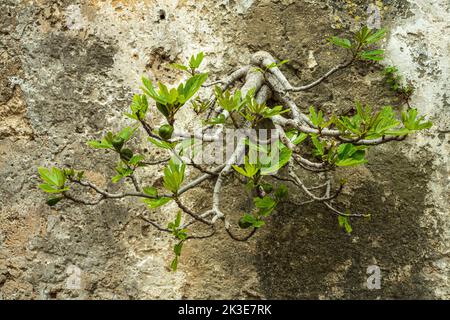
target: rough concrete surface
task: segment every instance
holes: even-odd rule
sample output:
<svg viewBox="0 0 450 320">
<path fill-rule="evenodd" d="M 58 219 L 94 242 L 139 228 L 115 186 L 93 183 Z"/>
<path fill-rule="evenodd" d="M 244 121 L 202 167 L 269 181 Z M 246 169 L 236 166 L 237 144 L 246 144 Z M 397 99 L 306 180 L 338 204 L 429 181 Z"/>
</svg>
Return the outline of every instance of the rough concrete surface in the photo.
<svg viewBox="0 0 450 320">
<path fill-rule="evenodd" d="M 1 0 L 0 8 L 0 299 L 72 299 L 245 298 L 366 299 L 427 298 L 450 299 L 449 126 L 450 4 L 445 0 L 322 1 L 258 0 Z M 206 66 L 215 79 L 248 60 L 252 52 L 265 49 L 278 58 L 291 60 L 283 69 L 296 84 L 305 83 L 319 76 L 343 57 L 343 52 L 331 48 L 324 40 L 327 36 L 347 34 L 358 23 L 366 20 L 368 5 L 379 9 L 382 25 L 388 28 L 385 64 L 394 64 L 417 87 L 411 103 L 434 122 L 433 128 L 399 143 L 378 146 L 370 152 L 368 166 L 337 171 L 337 177 L 345 176 L 350 182 L 340 201 L 358 211 L 372 212 L 372 219 L 353 221 L 354 231 L 350 237 L 339 230 L 335 217 L 320 206 L 300 207 L 287 203 L 271 217 L 264 229 L 247 243 L 234 242 L 222 233 L 207 241 L 189 242 L 186 246 L 177 272 L 169 272 L 172 239 L 131 218 L 141 205 L 128 201 L 106 202 L 94 207 L 82 207 L 71 204 L 50 208 L 45 203 L 45 195 L 38 190 L 37 167 L 55 165 L 85 168 L 90 179 L 105 187 L 118 188 L 110 183 L 114 161 L 111 155 L 89 149 L 84 141 L 99 136 L 113 125 L 129 123 L 122 117 L 139 85 L 140 75 L 173 83 L 182 77 L 167 66 L 201 50 L 207 54 Z M 338 75 L 307 93 L 299 94 L 295 99 L 304 109 L 312 104 L 326 111 L 351 109 L 355 99 L 377 106 L 396 103 L 394 95 L 382 84 L 381 66 L 356 64 L 348 73 Z M 366 285 L 368 265 L 378 265 L 381 269 L 381 290 L 369 290 Z M 207 185 L 189 194 L 189 204 L 200 208 L 210 196 Z M 175 215 L 175 207 L 169 206 L 154 214 L 164 224 Z M 242 197 L 240 186 L 230 182 L 226 189 L 229 201 Z M 161 177 L 156 171 L 143 180 L 150 185 Z M 80 275 L 79 289 L 70 285 L 74 275 Z M 152 152 L 144 142 L 140 147 L 142 152 Z M 187 113 L 184 122 L 188 126 L 191 114 Z"/>
</svg>

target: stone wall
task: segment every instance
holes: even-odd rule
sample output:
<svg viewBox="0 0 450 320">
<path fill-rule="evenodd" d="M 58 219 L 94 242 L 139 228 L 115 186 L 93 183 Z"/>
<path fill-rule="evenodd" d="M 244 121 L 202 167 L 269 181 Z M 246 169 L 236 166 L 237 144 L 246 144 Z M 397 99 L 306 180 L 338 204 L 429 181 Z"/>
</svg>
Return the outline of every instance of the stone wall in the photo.
<svg viewBox="0 0 450 320">
<path fill-rule="evenodd" d="M 0 299 L 120 298 L 130 299 L 159 298 L 385 298 L 450 298 L 450 222 L 448 181 L 449 135 L 449 55 L 450 9 L 447 1 L 403 0 L 364 1 L 270 0 L 1 0 L 0 8 Z M 357 211 L 372 212 L 372 220 L 353 221 L 354 231 L 350 237 L 339 230 L 335 217 L 320 206 L 299 207 L 286 203 L 259 234 L 247 243 L 236 243 L 221 233 L 211 240 L 187 243 L 178 272 L 169 272 L 172 240 L 132 218 L 140 206 L 129 201 L 109 202 L 93 207 L 82 207 L 70 204 L 53 208 L 45 205 L 45 195 L 37 189 L 37 166 L 57 165 L 85 168 L 90 179 L 113 190 L 118 187 L 109 182 L 114 161 L 111 155 L 89 149 L 84 141 L 99 136 L 116 123 L 127 124 L 122 114 L 128 107 L 133 93 L 138 91 L 140 75 L 173 83 L 182 77 L 167 66 L 202 50 L 207 54 L 206 65 L 214 78 L 248 61 L 251 52 L 263 49 L 291 62 L 284 69 L 296 83 L 305 83 L 317 77 L 343 57 L 343 52 L 333 50 L 324 40 L 327 36 L 345 34 L 358 23 L 367 19 L 366 8 L 370 5 L 378 9 L 389 34 L 384 44 L 387 54 L 386 64 L 394 64 L 417 88 L 411 103 L 432 119 L 435 127 L 401 143 L 380 146 L 370 152 L 368 166 L 335 173 L 350 180 L 341 201 Z M 355 99 L 375 105 L 392 104 L 395 98 L 382 83 L 381 66 L 356 66 L 297 98 L 297 102 L 305 108 L 312 104 L 327 110 L 351 109 Z M 381 290 L 368 290 L 366 269 L 370 264 L 381 267 L 382 281 Z M 211 196 L 206 187 L 189 194 L 190 205 L 199 206 Z M 173 217 L 176 208 L 170 207 L 155 213 L 162 223 Z M 233 184 L 226 188 L 229 199 L 239 197 L 242 192 Z M 71 276 L 81 275 L 81 289 L 70 287 Z M 160 173 L 154 172 L 142 180 L 150 185 L 160 178 Z M 155 153 L 144 143 L 138 146 L 142 152 Z M 187 126 L 193 115 L 187 112 L 183 123 Z"/>
</svg>

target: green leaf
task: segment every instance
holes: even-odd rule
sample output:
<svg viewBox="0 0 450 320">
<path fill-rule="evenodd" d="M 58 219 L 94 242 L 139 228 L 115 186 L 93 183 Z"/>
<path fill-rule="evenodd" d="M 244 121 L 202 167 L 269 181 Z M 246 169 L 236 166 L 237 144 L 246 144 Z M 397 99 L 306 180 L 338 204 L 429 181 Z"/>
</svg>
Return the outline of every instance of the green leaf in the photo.
<svg viewBox="0 0 450 320">
<path fill-rule="evenodd" d="M 121 162 L 118 163 L 115 169 L 117 175 L 112 178 L 112 182 L 115 183 L 119 182 L 122 179 L 129 176 L 133 173 L 133 169 L 129 168 L 128 165 L 127 165 L 121 161 Z"/>
<path fill-rule="evenodd" d="M 347 216 L 338 215 L 338 222 L 340 227 L 345 229 L 346 233 L 350 234 L 352 232 L 352 228 L 349 222 L 349 220 Z"/>
<path fill-rule="evenodd" d="M 172 68 L 184 71 L 187 71 L 185 72 L 189 71 L 189 68 L 187 66 L 179 64 L 170 64 L 170 65 Z"/>
<path fill-rule="evenodd" d="M 174 225 L 177 229 L 180 225 L 182 216 L 181 214 L 181 211 L 182 210 L 178 211 L 174 224 Z"/>
<path fill-rule="evenodd" d="M 279 201 L 287 197 L 288 195 L 288 189 L 286 185 L 283 184 L 279 186 L 274 193 L 275 198 Z"/>
<path fill-rule="evenodd" d="M 142 163 L 140 162 L 146 158 L 142 155 L 133 155 L 131 159 L 127 162 L 131 165 L 134 166 L 140 165 L 138 164 Z"/>
<path fill-rule="evenodd" d="M 249 176 L 245 170 L 237 165 L 232 165 L 233 169 L 239 173 L 240 174 L 244 176 L 249 177 L 251 178 L 252 176 L 251 175 Z"/>
<path fill-rule="evenodd" d="M 276 201 L 269 196 L 265 196 L 262 198 L 256 197 L 253 199 L 256 207 L 261 209 L 262 208 L 272 208 L 276 206 Z"/>
<path fill-rule="evenodd" d="M 55 186 L 47 184 L 40 184 L 39 187 L 40 188 L 44 191 L 48 193 L 62 193 L 62 192 L 70 190 L 70 188 L 68 187 L 63 188 L 59 188 Z"/>
<path fill-rule="evenodd" d="M 158 194 L 158 192 L 156 188 L 152 186 L 148 186 L 150 187 L 144 187 L 143 190 L 144 193 L 151 196 L 155 196 L 155 198 Z"/>
<path fill-rule="evenodd" d="M 181 255 L 182 245 L 183 247 L 183 243 L 182 241 L 174 245 L 174 252 L 176 256 L 180 256 Z"/>
<path fill-rule="evenodd" d="M 279 62 L 274 62 L 265 66 L 266 69 L 271 69 L 277 67 L 279 67 L 289 62 L 289 60 L 283 60 Z"/>
<path fill-rule="evenodd" d="M 244 168 L 241 167 L 236 165 L 233 165 L 234 170 L 235 170 L 242 175 L 248 177 L 248 178 L 252 178 L 257 174 L 260 169 L 258 165 L 249 162 L 249 157 L 247 156 L 245 156 L 244 164 Z"/>
<path fill-rule="evenodd" d="M 52 174 L 55 178 L 56 177 L 57 184 L 55 184 L 59 187 L 63 187 L 66 181 L 66 177 L 63 171 L 55 167 L 53 167 L 52 170 Z"/>
<path fill-rule="evenodd" d="M 216 117 L 209 119 L 211 120 L 205 121 L 205 124 L 210 125 L 224 124 L 226 120 L 224 114 L 219 114 L 219 115 L 220 116 Z"/>
<path fill-rule="evenodd" d="M 261 175 L 269 175 L 275 173 L 287 164 L 291 158 L 292 154 L 292 151 L 279 141 L 271 151 L 267 159 L 265 159 L 261 168 Z"/>
<path fill-rule="evenodd" d="M 174 256 L 176 257 L 172 260 L 170 267 L 171 266 L 172 271 L 176 271 L 177 270 L 178 262 L 178 256 Z"/>
<path fill-rule="evenodd" d="M 317 136 L 318 135 L 312 134 L 311 133 L 311 137 L 314 147 L 315 145 L 316 150 L 315 154 L 320 156 L 324 155 L 324 146 Z"/>
<path fill-rule="evenodd" d="M 260 209 L 258 213 L 263 216 L 266 216 L 270 214 L 275 208 L 277 203 L 272 197 L 268 196 L 265 196 L 262 198 L 255 197 L 253 200 L 256 208 Z"/>
<path fill-rule="evenodd" d="M 168 118 L 170 114 L 169 109 L 169 107 L 164 104 L 157 102 L 156 101 L 156 106 L 158 110 L 161 113 L 167 118 Z"/>
<path fill-rule="evenodd" d="M 144 119 L 146 114 L 148 110 L 148 101 L 146 95 L 143 95 L 135 94 L 133 98 L 133 101 L 130 106 L 131 112 L 132 113 L 125 113 L 126 116 L 132 119 L 137 120 Z"/>
<path fill-rule="evenodd" d="M 264 190 L 265 194 L 266 192 L 267 194 L 272 192 L 273 190 L 273 185 L 269 183 L 262 183 L 261 185 L 260 183 L 260 187 Z"/>
<path fill-rule="evenodd" d="M 139 128 L 136 126 L 132 127 L 125 127 L 114 136 L 122 138 L 125 142 L 126 142 L 131 139 L 131 138 L 137 130 Z"/>
<path fill-rule="evenodd" d="M 335 164 L 338 166 L 350 166 L 362 164 L 367 163 L 367 161 L 365 158 L 365 146 L 355 146 L 350 143 L 345 143 L 338 146 L 337 152 L 338 158 Z"/>
<path fill-rule="evenodd" d="M 161 198 L 151 199 L 143 199 L 143 202 L 146 203 L 149 208 L 153 209 L 157 208 L 166 204 L 170 201 L 172 200 L 172 198 L 166 197 L 159 197 Z"/>
<path fill-rule="evenodd" d="M 82 179 L 84 175 L 84 171 L 79 171 L 77 174 L 77 179 L 80 180 Z"/>
<path fill-rule="evenodd" d="M 240 90 L 236 90 L 233 95 L 232 95 L 228 89 L 224 93 L 222 90 L 219 86 L 215 86 L 215 95 L 217 99 L 217 103 L 224 109 L 228 111 L 230 113 L 234 111 L 239 111 L 242 107 L 245 101 L 241 97 L 241 92 Z"/>
<path fill-rule="evenodd" d="M 160 148 L 167 149 L 173 149 L 176 144 L 176 142 L 171 142 L 159 140 L 149 137 L 148 140 L 150 142 L 154 145 Z"/>
<path fill-rule="evenodd" d="M 266 69 L 271 69 L 277 67 L 277 63 L 275 62 L 273 62 L 265 66 Z M 264 70 L 260 69 L 263 73 L 264 73 Z"/>
<path fill-rule="evenodd" d="M 39 167 L 38 170 L 39 173 L 42 180 L 43 180 L 49 184 L 52 185 L 57 185 L 58 183 L 57 178 L 52 175 L 49 169 L 43 167 Z"/>
<path fill-rule="evenodd" d="M 289 61 L 290 60 L 287 59 L 283 60 L 277 63 L 278 68 L 279 67 L 289 62 Z"/>
<path fill-rule="evenodd" d="M 46 203 L 50 206 L 54 206 L 55 205 L 65 197 L 52 197 L 48 199 Z"/>
<path fill-rule="evenodd" d="M 317 127 L 321 127 L 324 122 L 323 112 L 321 109 L 317 114 L 314 107 L 312 106 L 311 105 L 309 109 L 310 111 L 310 119 L 313 124 Z"/>
<path fill-rule="evenodd" d="M 243 223 L 247 223 L 251 224 L 254 228 L 258 228 L 262 227 L 265 223 L 265 222 L 259 219 L 254 217 L 254 216 L 249 214 L 245 214 L 241 219 L 241 220 Z"/>
<path fill-rule="evenodd" d="M 370 106 L 366 105 L 364 108 L 360 102 L 356 102 L 356 111 L 357 111 L 355 115 L 351 117 L 343 116 L 336 120 L 335 122 L 339 130 L 344 134 L 348 134 L 347 130 L 359 137 L 366 133 L 370 128 L 370 127 L 374 122 L 374 117 L 371 110 Z"/>
<path fill-rule="evenodd" d="M 165 168 L 164 171 L 164 175 L 163 179 L 165 188 L 169 190 L 175 194 L 177 193 L 184 179 L 184 175 L 186 166 L 185 163 L 177 163 L 172 159 L 171 159 L 168 164 Z"/>
<path fill-rule="evenodd" d="M 117 183 L 124 178 L 121 174 L 118 174 L 114 176 L 111 178 L 111 180 L 113 183 Z"/>
<path fill-rule="evenodd" d="M 290 139 L 293 144 L 297 145 L 303 142 L 308 136 L 308 134 L 295 130 L 291 130 L 291 131 L 286 132 L 287 137 Z"/>
<path fill-rule="evenodd" d="M 142 77 L 143 88 L 142 86 L 141 88 L 145 94 L 146 94 L 156 101 L 157 102 L 164 104 L 165 104 L 165 101 L 159 98 L 159 96 L 155 89 L 155 88 L 152 83 L 148 78 L 144 77 Z"/>
<path fill-rule="evenodd" d="M 359 31 L 355 33 L 354 37 L 357 42 L 361 44 L 366 44 L 366 41 L 368 37 L 371 33 L 371 31 L 367 26 L 363 26 Z"/>
<path fill-rule="evenodd" d="M 334 36 L 331 37 L 327 39 L 327 40 L 333 44 L 340 47 L 344 48 L 349 49 L 353 46 L 352 45 L 349 39 L 341 38 Z"/>
<path fill-rule="evenodd" d="M 182 230 L 178 230 L 176 236 L 178 239 L 183 241 L 187 239 L 187 235 L 186 231 L 188 230 L 185 229 L 180 229 Z"/>
<path fill-rule="evenodd" d="M 247 214 L 243 214 L 245 215 L 241 218 L 242 220 L 242 221 L 250 223 L 253 225 L 256 221 L 257 220 L 253 215 Z"/>
<path fill-rule="evenodd" d="M 42 167 L 37 168 L 41 178 L 41 179 L 45 181 L 48 185 L 53 186 L 59 188 L 63 187 L 66 181 L 66 177 L 63 171 L 55 167 L 51 168 L 50 170 L 46 168 Z"/>
<path fill-rule="evenodd" d="M 270 118 L 274 116 L 282 114 L 290 111 L 290 109 L 284 109 L 283 111 L 283 106 L 276 106 L 272 108 L 265 107 L 260 113 L 261 116 L 263 116 L 263 118 Z"/>
<path fill-rule="evenodd" d="M 204 54 L 205 53 L 201 52 L 196 56 L 191 56 L 189 63 L 190 68 L 193 69 L 198 69 L 201 64 L 204 58 Z"/>
<path fill-rule="evenodd" d="M 265 222 L 262 220 L 257 220 L 253 223 L 253 227 L 255 228 L 259 228 L 265 225 Z"/>
<path fill-rule="evenodd" d="M 367 44 L 371 44 L 376 42 L 383 38 L 385 35 L 386 31 L 385 29 L 381 29 L 373 33 L 369 36 L 367 37 L 365 41 Z"/>
<path fill-rule="evenodd" d="M 187 101 L 193 96 L 194 96 L 201 87 L 208 77 L 208 73 L 200 73 L 202 74 L 197 74 L 189 78 L 184 85 L 180 84 L 177 90 L 178 94 L 179 94 L 178 101 L 178 102 L 182 105 Z"/>
<path fill-rule="evenodd" d="M 93 148 L 103 148 L 107 149 L 108 148 L 112 148 L 112 144 L 108 142 L 103 140 L 101 141 L 96 140 L 92 140 L 87 142 L 87 145 Z"/>
<path fill-rule="evenodd" d="M 412 130 L 422 130 L 430 128 L 433 124 L 429 121 L 424 121 L 425 117 L 424 116 L 418 117 L 418 113 L 417 109 L 411 108 L 413 109 L 410 109 L 406 112 L 402 112 L 402 120 L 403 124 L 407 129 Z"/>
<path fill-rule="evenodd" d="M 364 51 L 359 54 L 360 58 L 365 60 L 380 61 L 384 59 L 384 50 L 377 49 L 377 50 Z"/>
</svg>

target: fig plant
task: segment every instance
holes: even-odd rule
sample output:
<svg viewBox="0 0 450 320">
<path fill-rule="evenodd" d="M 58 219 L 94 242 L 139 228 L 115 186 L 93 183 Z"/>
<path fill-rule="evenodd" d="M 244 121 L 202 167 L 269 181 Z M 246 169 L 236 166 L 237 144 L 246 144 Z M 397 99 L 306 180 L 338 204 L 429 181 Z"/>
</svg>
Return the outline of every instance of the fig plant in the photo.
<svg viewBox="0 0 450 320">
<path fill-rule="evenodd" d="M 296 92 L 306 91 L 318 85 L 333 74 L 350 66 L 357 61 L 379 61 L 383 59 L 383 50 L 373 46 L 386 34 L 384 30 L 372 30 L 363 26 L 351 39 L 336 37 L 327 39 L 332 44 L 348 51 L 346 60 L 331 69 L 316 81 L 300 86 L 293 86 L 280 69 L 286 60 L 279 62 L 266 52 L 256 52 L 248 65 L 240 68 L 220 80 L 206 84 L 208 74 L 199 70 L 203 60 L 203 52 L 192 57 L 187 65 L 176 64 L 172 66 L 186 73 L 187 79 L 173 89 L 160 82 L 155 85 L 148 78 L 142 77 L 142 94 L 135 94 L 128 113 L 124 114 L 136 123 L 117 132 L 109 132 L 99 140 L 88 141 L 88 146 L 97 149 L 103 149 L 117 154 L 116 174 L 111 182 L 130 181 L 130 185 L 123 183 L 126 191 L 113 193 L 101 188 L 85 178 L 84 172 L 69 168 L 38 168 L 43 182 L 39 187 L 51 195 L 47 203 L 53 206 L 64 200 L 86 205 L 96 205 L 108 199 L 139 198 L 148 208 L 148 213 L 137 215 L 140 219 L 161 231 L 172 235 L 177 241 L 173 249 L 175 257 L 170 267 L 176 270 L 185 240 L 212 237 L 218 225 L 222 225 L 231 238 L 238 241 L 246 241 L 265 225 L 267 219 L 288 196 L 289 191 L 302 191 L 306 199 L 303 203 L 320 202 L 337 216 L 338 223 L 346 232 L 351 232 L 350 217 L 368 217 L 367 213 L 353 213 L 336 205 L 335 200 L 344 187 L 344 180 L 332 186 L 332 179 L 328 178 L 314 186 L 307 186 L 300 171 L 305 170 L 317 173 L 317 180 L 324 179 L 320 172 L 332 171 L 338 168 L 365 164 L 367 151 L 372 146 L 394 141 L 400 141 L 413 132 L 429 128 L 432 124 L 409 105 L 409 97 L 413 88 L 402 86 L 396 68 L 385 69 L 385 77 L 393 90 L 407 99 L 408 104 L 397 118 L 399 112 L 390 106 L 371 107 L 357 102 L 354 115 L 335 114 L 330 117 L 315 108 L 296 105 L 293 97 Z M 224 140 L 224 132 L 231 128 L 245 130 L 270 129 L 276 133 L 269 138 L 244 136 L 238 137 L 238 143 L 222 162 L 214 165 L 201 163 L 195 160 L 196 147 L 216 144 Z M 239 219 L 231 219 L 222 202 L 223 185 L 234 179 L 241 181 L 251 197 L 252 209 L 242 213 Z M 211 206 L 202 212 L 188 206 L 184 195 L 207 181 L 213 181 Z M 132 140 L 139 128 L 143 129 L 151 146 L 162 150 L 168 156 L 158 159 L 149 159 L 133 149 Z M 200 129 L 189 132 L 179 128 L 179 110 L 190 107 L 203 122 Z M 179 208 L 176 219 L 165 226 L 159 224 L 148 214 L 172 202 Z M 163 185 L 141 185 L 142 177 L 149 166 L 163 171 Z M 158 127 L 150 125 L 149 116 L 153 108 L 165 122 Z M 214 86 L 214 92 L 209 99 L 202 98 L 198 91 Z M 80 187 L 92 193 L 79 194 Z M 203 228 L 195 228 L 199 225 L 206 225 L 208 232 Z"/>
</svg>

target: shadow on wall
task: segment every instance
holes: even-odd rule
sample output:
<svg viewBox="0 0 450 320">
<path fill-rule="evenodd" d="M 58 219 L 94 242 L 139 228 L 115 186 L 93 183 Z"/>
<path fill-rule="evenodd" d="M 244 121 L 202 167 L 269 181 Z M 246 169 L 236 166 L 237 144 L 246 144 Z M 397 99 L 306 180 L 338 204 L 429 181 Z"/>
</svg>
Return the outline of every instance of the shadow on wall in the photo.
<svg viewBox="0 0 450 320">
<path fill-rule="evenodd" d="M 350 199 L 352 212 L 372 212 L 371 220 L 352 219 L 353 233 L 349 236 L 339 229 L 336 216 L 318 205 L 301 208 L 286 204 L 266 227 L 270 230 L 258 239 L 256 264 L 261 282 L 261 288 L 266 298 L 304 299 L 331 298 L 374 299 L 379 297 L 383 299 L 433 298 L 432 293 L 428 290 L 421 273 L 431 248 L 427 238 L 427 230 L 419 225 L 425 208 L 425 189 L 430 173 L 419 170 L 425 160 L 413 163 L 400 154 L 380 153 L 367 166 L 374 179 L 362 185 Z M 381 289 L 367 289 L 367 268 L 371 265 L 377 265 L 381 270 Z"/>
</svg>

